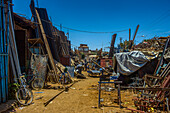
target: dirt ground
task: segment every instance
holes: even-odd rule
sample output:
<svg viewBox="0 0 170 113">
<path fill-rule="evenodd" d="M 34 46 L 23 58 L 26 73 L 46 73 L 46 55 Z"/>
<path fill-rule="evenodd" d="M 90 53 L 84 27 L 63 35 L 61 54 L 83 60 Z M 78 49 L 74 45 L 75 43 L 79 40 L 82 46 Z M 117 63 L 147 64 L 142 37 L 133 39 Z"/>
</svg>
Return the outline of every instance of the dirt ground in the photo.
<svg viewBox="0 0 170 113">
<path fill-rule="evenodd" d="M 105 105 L 105 107 L 98 108 L 98 91 L 97 86 L 98 88 L 98 82 L 99 78 L 86 77 L 88 78 L 86 79 L 78 79 L 79 81 L 75 83 L 72 87 L 70 87 L 68 92 L 64 92 L 53 100 L 52 102 L 45 107 L 43 103 L 44 103 L 51 98 L 60 92 L 59 90 L 55 89 L 43 89 L 39 91 L 33 91 L 34 95 L 34 99 L 33 104 L 32 104 L 28 106 L 22 106 L 17 108 L 12 112 L 23 113 L 72 113 L 116 113 L 131 112 L 124 108 L 120 109 L 117 103 L 117 90 L 116 90 L 109 92 L 102 91 L 102 93 L 101 97 L 104 101 L 101 104 Z M 121 91 L 122 105 L 122 106 L 132 108 L 136 109 L 135 108 L 132 99 L 134 94 L 127 90 L 125 91 Z M 82 73 L 87 76 L 87 75 L 86 71 Z M 35 100 L 40 97 L 42 97 L 41 99 Z M 8 111 L 11 112 L 13 111 Z"/>
</svg>

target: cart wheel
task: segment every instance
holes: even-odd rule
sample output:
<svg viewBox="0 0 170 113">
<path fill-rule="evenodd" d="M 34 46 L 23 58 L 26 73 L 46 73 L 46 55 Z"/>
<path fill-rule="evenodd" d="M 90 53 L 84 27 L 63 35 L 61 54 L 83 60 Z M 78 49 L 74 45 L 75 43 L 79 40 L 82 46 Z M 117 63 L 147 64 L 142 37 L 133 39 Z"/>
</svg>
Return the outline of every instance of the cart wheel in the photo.
<svg viewBox="0 0 170 113">
<path fill-rule="evenodd" d="M 35 78 L 32 82 L 31 85 L 34 90 L 39 90 L 43 88 L 44 87 L 44 83 L 43 79 L 39 78 Z"/>
<path fill-rule="evenodd" d="M 28 105 L 32 103 L 33 99 L 33 94 L 31 90 L 27 88 L 20 88 L 16 93 L 16 98 L 18 102 L 22 105 Z"/>
</svg>

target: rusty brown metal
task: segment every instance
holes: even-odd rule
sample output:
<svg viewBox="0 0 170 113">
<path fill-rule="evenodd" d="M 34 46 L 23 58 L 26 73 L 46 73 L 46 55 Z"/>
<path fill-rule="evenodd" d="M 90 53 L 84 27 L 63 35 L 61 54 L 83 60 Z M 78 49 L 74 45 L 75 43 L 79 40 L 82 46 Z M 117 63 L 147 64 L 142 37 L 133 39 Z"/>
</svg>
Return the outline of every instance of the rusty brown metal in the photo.
<svg viewBox="0 0 170 113">
<path fill-rule="evenodd" d="M 139 26 L 138 24 L 134 35 L 132 43 L 133 42 L 134 42 L 137 32 L 139 28 Z"/>
<path fill-rule="evenodd" d="M 109 57 L 113 57 L 114 51 L 114 46 L 117 34 L 113 34 L 112 37 L 111 45 L 109 53 Z"/>
<path fill-rule="evenodd" d="M 131 38 L 131 29 L 129 27 L 129 42 Z"/>
</svg>

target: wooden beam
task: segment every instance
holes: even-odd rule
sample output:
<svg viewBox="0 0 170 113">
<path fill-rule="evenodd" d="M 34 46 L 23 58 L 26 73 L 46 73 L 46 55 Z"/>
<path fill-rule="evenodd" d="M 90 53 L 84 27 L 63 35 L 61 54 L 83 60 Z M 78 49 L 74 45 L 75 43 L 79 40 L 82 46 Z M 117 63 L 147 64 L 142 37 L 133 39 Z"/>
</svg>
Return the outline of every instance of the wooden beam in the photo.
<svg viewBox="0 0 170 113">
<path fill-rule="evenodd" d="M 129 42 L 131 39 L 131 29 L 129 27 Z"/>
<path fill-rule="evenodd" d="M 117 34 L 113 34 L 112 37 L 110 49 L 109 53 L 109 57 L 114 57 L 114 46 Z"/>
<path fill-rule="evenodd" d="M 36 44 L 40 44 L 43 45 L 44 44 L 41 38 L 36 38 L 32 39 L 28 39 L 28 43 L 32 44 L 32 46 Z"/>
<path fill-rule="evenodd" d="M 139 26 L 138 24 L 134 35 L 132 43 L 133 42 L 134 42 L 136 36 Z"/>
<path fill-rule="evenodd" d="M 47 50 L 47 51 L 50 61 L 51 64 L 55 74 L 57 75 L 57 71 L 53 58 L 49 45 L 45 34 L 44 29 L 42 25 L 42 23 L 38 12 L 36 8 L 35 10 L 36 14 L 38 21 L 38 22 L 40 26 L 41 32 L 44 40 L 45 46 Z M 57 76 L 57 82 L 59 80 L 59 76 Z"/>
</svg>

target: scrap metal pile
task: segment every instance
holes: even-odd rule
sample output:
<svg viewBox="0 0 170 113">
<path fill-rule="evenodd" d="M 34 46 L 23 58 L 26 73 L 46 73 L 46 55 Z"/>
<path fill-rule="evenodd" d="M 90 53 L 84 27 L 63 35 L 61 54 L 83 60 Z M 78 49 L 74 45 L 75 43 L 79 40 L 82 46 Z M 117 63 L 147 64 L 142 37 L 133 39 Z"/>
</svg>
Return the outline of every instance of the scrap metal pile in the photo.
<svg viewBox="0 0 170 113">
<path fill-rule="evenodd" d="M 146 40 L 145 40 L 137 45 L 134 46 L 135 51 L 136 50 L 140 50 L 142 51 L 145 50 L 149 50 L 147 51 L 151 50 L 154 51 L 163 50 L 164 45 L 167 37 L 154 37 L 154 38 Z"/>
<path fill-rule="evenodd" d="M 74 84 L 74 77 L 85 79 L 87 76 L 83 75 L 82 70 L 87 71 L 89 77 L 99 77 L 99 108 L 100 106 L 100 98 L 101 84 L 118 84 L 118 95 L 120 108 L 122 108 L 120 90 L 123 89 L 132 89 L 137 91 L 138 96 L 133 99 L 136 109 L 126 108 L 129 110 L 139 112 L 157 112 L 161 110 L 170 112 L 169 108 L 170 102 L 170 36 L 166 37 L 155 37 L 151 39 L 145 40 L 137 45 L 133 45 L 139 26 L 138 24 L 132 41 L 131 38 L 131 29 L 129 29 L 129 40 L 124 43 L 120 43 L 118 48 L 114 47 L 117 34 L 113 34 L 109 53 L 101 50 L 89 50 L 87 44 L 80 44 L 80 49 L 84 49 L 82 51 L 75 49 L 75 53 L 71 48 L 71 42 L 62 30 L 61 31 L 57 29 L 49 18 L 46 9 L 35 7 L 34 0 L 31 0 L 30 8 L 32 13 L 32 21 L 12 12 L 12 1 L 0 0 L 0 10 L 1 15 L 0 19 L 2 24 L 0 24 L 0 32 L 1 36 L 0 41 L 0 63 L 2 64 L 0 68 L 0 103 L 8 101 L 8 83 L 18 83 L 19 85 L 16 92 L 18 101 L 20 104 L 27 105 L 31 104 L 33 99 L 33 92 L 27 87 L 32 85 L 32 89 L 39 90 L 44 87 L 49 88 L 47 83 L 56 84 L 65 88 L 59 93 L 45 103 L 43 104 L 46 106 L 55 98 Z M 64 85 L 72 83 L 69 87 Z M 114 82 L 110 82 L 110 80 L 114 80 Z"/>
<path fill-rule="evenodd" d="M 126 108 L 132 111 L 141 112 L 151 112 L 166 111 L 170 112 L 169 108 L 170 102 L 169 100 L 170 96 L 170 68 L 169 55 L 166 54 L 169 54 L 170 42 L 170 37 L 166 37 L 165 39 L 164 37 L 164 46 L 163 50 L 160 55 L 159 59 L 153 74 L 145 74 L 143 77 L 143 86 L 141 87 L 132 87 L 130 88 L 138 91 L 138 96 L 133 99 L 134 103 L 137 108 L 137 111 L 136 109 Z M 164 57 L 167 56 L 169 57 Z M 160 39 L 162 39 L 161 37 Z M 148 66 L 147 68 L 149 68 Z"/>
</svg>

